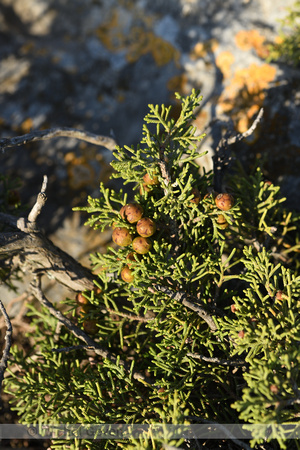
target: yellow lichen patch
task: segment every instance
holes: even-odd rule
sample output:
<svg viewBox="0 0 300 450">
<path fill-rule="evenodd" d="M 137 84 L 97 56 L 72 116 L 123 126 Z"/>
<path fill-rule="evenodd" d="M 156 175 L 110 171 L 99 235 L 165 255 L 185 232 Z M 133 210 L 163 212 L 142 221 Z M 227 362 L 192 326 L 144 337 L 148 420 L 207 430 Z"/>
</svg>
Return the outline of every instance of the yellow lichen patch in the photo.
<svg viewBox="0 0 300 450">
<path fill-rule="evenodd" d="M 221 71 L 224 77 L 224 78 L 228 78 L 231 74 L 231 65 L 233 64 L 234 60 L 234 56 L 231 52 L 227 51 L 222 51 L 216 58 L 216 64 L 217 66 Z"/>
<path fill-rule="evenodd" d="M 65 154 L 64 159 L 67 168 L 68 178 L 68 183 L 71 189 L 83 189 L 87 187 L 97 187 L 100 182 L 106 183 L 111 175 L 113 171 L 112 167 L 99 151 L 98 147 L 94 146 L 91 146 L 85 142 L 80 142 L 79 147 L 81 155 L 79 157 L 72 151 Z"/>
<path fill-rule="evenodd" d="M 120 12 L 116 9 L 111 10 L 111 16 L 109 21 L 101 26 L 96 30 L 96 34 L 103 44 L 109 51 L 113 52 L 122 50 L 125 46 L 125 39 L 124 32 L 120 26 L 122 21 L 120 17 Z"/>
<path fill-rule="evenodd" d="M 218 46 L 219 45 L 217 40 L 214 38 L 204 42 L 197 42 L 190 53 L 190 57 L 193 61 L 194 60 L 205 57 L 208 53 L 213 53 L 217 50 Z"/>
<path fill-rule="evenodd" d="M 275 78 L 276 74 L 276 68 L 268 64 L 264 64 L 260 66 L 256 64 L 252 64 L 248 67 L 243 69 L 237 70 L 229 85 L 225 89 L 219 100 L 218 105 L 222 112 L 231 112 L 233 119 L 237 121 L 237 127 L 239 132 L 243 132 L 248 129 L 254 115 L 262 107 L 265 97 L 265 90 Z"/>
<path fill-rule="evenodd" d="M 25 133 L 29 133 L 31 129 L 32 131 L 33 125 L 33 120 L 30 118 L 26 118 L 22 123 L 20 127 L 22 132 Z"/>
<path fill-rule="evenodd" d="M 182 95 L 185 94 L 186 96 L 189 92 L 188 79 L 187 74 L 183 73 L 181 74 L 173 76 L 175 77 L 170 78 L 167 84 L 168 89 L 171 93 L 178 92 Z"/>
<path fill-rule="evenodd" d="M 45 57 L 43 56 L 48 56 L 49 52 L 49 50 L 45 47 L 41 47 L 43 48 L 38 48 L 35 53 L 36 56 Z"/>
<path fill-rule="evenodd" d="M 35 44 L 34 41 L 28 40 L 25 44 L 24 43 L 20 49 L 20 53 L 23 55 L 26 55 L 30 53 L 32 53 L 35 48 Z"/>
<path fill-rule="evenodd" d="M 150 53 L 158 67 L 169 63 L 174 60 L 178 66 L 180 54 L 178 50 L 174 48 L 171 44 L 158 36 L 157 36 L 151 31 L 147 31 L 142 27 L 133 27 L 128 37 L 127 55 L 126 55 L 128 62 L 135 62 L 143 55 Z"/>
<path fill-rule="evenodd" d="M 117 92 L 116 99 L 118 103 L 122 103 L 124 102 L 126 98 L 124 94 L 120 92 L 118 94 Z"/>
<path fill-rule="evenodd" d="M 246 51 L 254 49 L 259 57 L 263 58 L 267 57 L 269 52 L 267 47 L 265 44 L 266 38 L 260 34 L 257 30 L 253 29 L 254 30 L 242 30 L 237 33 L 235 37 L 235 41 L 237 46 L 242 50 Z"/>
<path fill-rule="evenodd" d="M 69 184 L 72 189 L 81 189 L 92 184 L 94 177 L 95 179 L 95 174 L 93 168 L 89 164 L 85 157 L 81 157 L 70 158 L 70 160 L 67 168 Z M 68 157 L 72 156 L 70 153 Z M 68 160 L 69 158 L 65 158 Z"/>
<path fill-rule="evenodd" d="M 69 152 L 65 154 L 64 159 L 66 163 L 72 163 L 72 162 L 76 157 L 75 153 L 73 152 Z"/>
<path fill-rule="evenodd" d="M 6 120 L 2 117 L 0 117 L 0 127 L 2 127 L 6 126 Z"/>
<path fill-rule="evenodd" d="M 160 37 L 154 34 L 152 30 L 152 22 L 151 17 L 140 16 L 136 11 L 136 17 L 130 18 L 127 10 L 121 8 L 112 10 L 110 19 L 106 24 L 102 25 L 96 30 L 96 34 L 106 48 L 112 52 L 116 52 L 125 51 L 126 59 L 131 63 L 136 61 L 142 56 L 149 53 L 152 55 L 155 62 L 159 67 L 173 61 L 178 65 L 179 61 L 180 53 L 172 44 Z"/>
</svg>

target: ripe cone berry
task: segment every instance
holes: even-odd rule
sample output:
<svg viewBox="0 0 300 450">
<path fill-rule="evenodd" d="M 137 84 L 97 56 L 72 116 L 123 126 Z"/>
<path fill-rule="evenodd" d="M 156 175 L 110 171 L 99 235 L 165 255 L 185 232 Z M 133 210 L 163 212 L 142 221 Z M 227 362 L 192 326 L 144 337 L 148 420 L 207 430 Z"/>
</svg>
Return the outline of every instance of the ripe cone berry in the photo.
<svg viewBox="0 0 300 450">
<path fill-rule="evenodd" d="M 82 305 L 77 307 L 76 310 L 76 315 L 79 317 L 83 317 L 92 309 L 92 305 L 90 304 L 86 304 L 88 305 Z"/>
<path fill-rule="evenodd" d="M 79 293 L 77 294 L 75 299 L 77 304 L 80 305 L 87 305 L 89 304 L 89 300 L 81 293 Z"/>
<path fill-rule="evenodd" d="M 145 218 L 140 219 L 137 224 L 136 227 L 137 232 L 140 236 L 144 237 L 148 237 L 152 236 L 155 232 L 156 230 L 156 226 L 155 222 L 151 219 L 147 217 L 143 217 Z"/>
<path fill-rule="evenodd" d="M 217 219 L 217 223 L 221 229 L 226 229 L 229 225 L 225 218 L 222 214 L 219 214 Z"/>
<path fill-rule="evenodd" d="M 197 205 L 198 205 L 201 199 L 201 196 L 199 190 L 197 188 L 193 188 L 191 192 L 191 193 L 193 196 L 193 197 L 190 201 L 190 203 Z"/>
<path fill-rule="evenodd" d="M 96 334 L 98 330 L 97 324 L 97 320 L 93 319 L 91 319 L 83 322 L 83 327 L 85 332 L 89 334 Z"/>
<path fill-rule="evenodd" d="M 112 239 L 114 243 L 122 247 L 130 245 L 132 241 L 132 237 L 128 229 L 126 228 L 120 227 L 116 227 L 113 231 L 112 235 Z"/>
<path fill-rule="evenodd" d="M 151 188 L 147 185 L 144 182 L 141 187 L 140 185 L 139 193 L 140 195 L 144 195 L 147 191 L 148 193 L 151 192 Z"/>
<path fill-rule="evenodd" d="M 121 273 L 121 277 L 125 282 L 129 283 L 133 282 L 134 278 L 133 271 L 127 266 L 126 266 L 122 268 Z"/>
<path fill-rule="evenodd" d="M 127 255 L 126 260 L 128 261 L 128 267 L 132 266 L 131 265 L 129 262 L 131 261 L 132 262 L 137 262 L 137 260 L 138 259 L 140 259 L 139 254 L 138 256 L 135 252 L 131 252 Z M 137 257 L 137 259 L 136 260 L 135 254 Z"/>
<path fill-rule="evenodd" d="M 137 237 L 133 240 L 132 245 L 133 249 L 139 254 L 145 254 L 149 252 L 152 246 L 152 245 L 151 241 L 147 238 L 143 237 Z"/>
<path fill-rule="evenodd" d="M 151 177 L 148 172 L 143 176 L 143 180 L 146 185 L 155 185 L 159 184 L 159 182 L 158 177 L 154 175 L 154 176 Z"/>
<path fill-rule="evenodd" d="M 123 213 L 125 219 L 130 223 L 135 223 L 142 218 L 144 212 L 142 206 L 136 203 L 130 203 L 126 205 L 125 206 Z"/>
<path fill-rule="evenodd" d="M 97 295 L 101 294 L 102 290 L 102 289 L 96 286 L 94 289 L 93 288 L 95 294 Z"/>
<path fill-rule="evenodd" d="M 236 312 L 238 309 L 236 305 L 235 304 L 231 304 L 231 310 L 233 313 L 237 313 Z"/>
<path fill-rule="evenodd" d="M 215 201 L 216 205 L 219 209 L 223 211 L 227 211 L 231 209 L 234 204 L 234 199 L 232 195 L 227 193 L 221 193 L 216 196 Z"/>
<path fill-rule="evenodd" d="M 124 207 L 123 205 L 119 212 L 123 220 L 124 219 L 125 221 L 125 212 L 126 204 Z"/>
<path fill-rule="evenodd" d="M 271 384 L 270 387 L 270 391 L 275 394 L 278 394 L 279 390 L 278 386 L 275 384 Z"/>
</svg>

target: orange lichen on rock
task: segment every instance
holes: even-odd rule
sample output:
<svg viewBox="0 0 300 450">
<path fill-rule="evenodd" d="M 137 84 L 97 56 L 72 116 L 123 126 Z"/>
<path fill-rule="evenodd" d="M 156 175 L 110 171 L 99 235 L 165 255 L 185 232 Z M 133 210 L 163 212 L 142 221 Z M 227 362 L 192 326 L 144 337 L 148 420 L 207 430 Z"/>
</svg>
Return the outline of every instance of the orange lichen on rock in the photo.
<svg viewBox="0 0 300 450">
<path fill-rule="evenodd" d="M 237 71 L 233 81 L 238 86 L 242 89 L 246 88 L 250 95 L 257 95 L 263 90 L 267 88 L 270 82 L 274 80 L 276 73 L 276 68 L 268 64 L 264 64 L 260 66 L 253 63 L 248 68 L 239 70 Z"/>
<path fill-rule="evenodd" d="M 214 53 L 217 49 L 219 45 L 217 40 L 215 38 L 202 42 L 197 42 L 193 48 L 190 54 L 190 58 L 193 60 L 205 57 L 208 53 Z"/>
<path fill-rule="evenodd" d="M 264 98 L 263 90 L 267 88 L 270 82 L 274 80 L 276 75 L 276 68 L 268 64 L 258 65 L 253 63 L 248 67 L 243 69 L 237 70 L 229 85 L 225 89 L 222 95 L 221 104 L 224 103 L 225 110 L 233 109 L 239 99 L 246 100 L 252 100 L 254 96 L 260 103 Z M 248 105 L 248 107 L 253 106 L 253 100 Z"/>
<path fill-rule="evenodd" d="M 258 30 L 252 29 L 254 30 L 242 30 L 237 33 L 235 37 L 235 41 L 237 46 L 242 50 L 248 51 L 249 50 L 254 49 L 260 58 L 266 58 L 269 52 L 267 47 L 265 44 L 266 38 L 259 33 Z"/>
<path fill-rule="evenodd" d="M 267 63 L 260 66 L 256 64 L 252 64 L 248 67 L 243 69 L 237 70 L 229 85 L 225 88 L 218 105 L 222 112 L 232 112 L 234 117 L 233 118 L 237 120 L 238 125 L 237 127 L 239 132 L 243 132 L 247 130 L 252 120 L 253 115 L 262 107 L 265 98 L 265 94 L 264 90 L 268 88 L 269 84 L 275 79 L 276 73 L 276 68 Z"/>
<path fill-rule="evenodd" d="M 229 51 L 222 51 L 216 58 L 216 64 L 217 66 L 221 71 L 224 77 L 224 78 L 228 78 L 231 74 L 231 65 L 233 64 L 234 60 L 234 55 Z"/>
</svg>

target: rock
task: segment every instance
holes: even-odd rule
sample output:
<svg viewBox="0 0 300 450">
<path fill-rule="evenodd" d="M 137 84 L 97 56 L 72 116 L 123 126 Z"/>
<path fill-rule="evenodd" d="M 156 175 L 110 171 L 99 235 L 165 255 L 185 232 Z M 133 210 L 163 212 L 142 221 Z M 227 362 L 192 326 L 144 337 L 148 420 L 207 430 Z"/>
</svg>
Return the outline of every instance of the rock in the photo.
<svg viewBox="0 0 300 450">
<path fill-rule="evenodd" d="M 170 2 L 159 0 L 64 0 L 27 0 L 4 0 L 0 6 L 0 97 L 1 101 L 0 124 L 1 137 L 24 134 L 32 128 L 48 128 L 58 126 L 74 127 L 109 136 L 113 132 L 119 144 L 135 145 L 140 140 L 143 118 L 148 111 L 148 103 L 173 104 L 175 111 L 178 105 L 174 97 L 174 90 L 186 96 L 193 88 L 200 88 L 203 96 L 202 106 L 196 114 L 195 125 L 199 134 L 210 121 L 220 116 L 232 118 L 236 132 L 243 132 L 251 125 L 260 107 L 265 109 L 264 119 L 251 138 L 233 148 L 247 167 L 258 157 L 266 159 L 266 176 L 276 182 L 280 179 L 289 192 L 299 184 L 300 130 L 299 126 L 300 106 L 299 72 L 287 65 L 266 62 L 268 44 L 278 35 L 281 20 L 287 13 L 286 8 L 294 5 L 294 0 L 227 0 L 174 0 Z M 48 233 L 54 235 L 64 228 L 66 218 L 72 215 L 72 207 L 84 203 L 88 194 L 97 195 L 100 180 L 107 183 L 110 173 L 111 152 L 85 143 L 61 138 L 53 140 L 29 144 L 21 148 L 10 149 L 1 155 L 0 172 L 21 178 L 23 185 L 21 194 L 23 203 L 33 204 L 45 174 L 49 175 L 48 201 L 39 221 Z M 199 162 L 208 170 L 212 168 L 211 157 L 221 135 L 221 128 L 216 124 L 210 128 L 200 150 L 208 150 L 208 155 Z M 88 243 L 83 238 L 82 252 Z"/>
</svg>

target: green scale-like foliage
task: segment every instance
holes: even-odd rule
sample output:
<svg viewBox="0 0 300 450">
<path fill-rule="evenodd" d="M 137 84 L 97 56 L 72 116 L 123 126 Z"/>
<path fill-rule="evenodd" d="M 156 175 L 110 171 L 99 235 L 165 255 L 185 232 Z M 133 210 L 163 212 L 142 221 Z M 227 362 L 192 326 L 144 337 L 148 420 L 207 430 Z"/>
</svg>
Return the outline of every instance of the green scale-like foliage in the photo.
<svg viewBox="0 0 300 450">
<path fill-rule="evenodd" d="M 274 44 L 269 46 L 269 52 L 268 61 L 277 61 L 277 60 L 292 64 L 297 67 L 299 67 L 300 59 L 300 27 L 299 23 L 300 13 L 300 2 L 296 1 L 291 8 L 288 8 L 286 17 L 280 21 L 281 25 L 280 29 L 279 38 Z"/>
<path fill-rule="evenodd" d="M 226 212 L 216 207 L 212 173 L 200 173 L 201 155 L 198 150 L 203 135 L 197 136 L 192 125 L 193 112 L 200 102 L 199 92 L 194 91 L 186 98 L 182 98 L 182 112 L 177 120 L 171 118 L 170 108 L 151 106 L 143 128 L 143 137 L 138 148 L 118 148 L 113 162 L 114 176 L 133 186 L 131 195 L 101 186 L 99 198 L 88 198 L 88 206 L 82 209 L 89 214 L 88 225 L 100 232 L 116 226 L 126 228 L 136 237 L 136 225 L 128 223 L 120 214 L 120 209 L 130 201 L 143 206 L 144 216 L 155 220 L 158 229 L 150 239 L 153 246 L 149 252 L 129 262 L 134 277 L 131 283 L 123 281 L 120 274 L 133 247 L 108 246 L 106 253 L 92 253 L 91 261 L 98 290 L 84 293 L 92 308 L 82 317 L 76 317 L 76 302 L 72 299 L 66 299 L 70 315 L 81 327 L 86 320 L 97 321 L 97 332 L 92 336 L 97 343 L 117 357 L 116 361 L 100 357 L 92 350 L 78 349 L 57 353 L 51 349 L 80 345 L 78 340 L 64 328 L 55 336 L 57 321 L 49 318 L 48 310 L 32 311 L 36 344 L 29 355 L 15 349 L 13 357 L 20 371 L 13 371 L 6 381 L 6 390 L 15 396 L 17 409 L 23 423 L 170 423 L 198 423 L 204 421 L 223 423 L 278 423 L 295 422 L 299 414 L 299 294 L 300 290 L 298 216 L 284 210 L 278 187 L 265 181 L 261 169 L 255 168 L 249 175 L 237 164 L 225 178 L 227 188 L 234 198 L 234 205 Z M 132 449 L 161 448 L 162 443 L 184 447 L 188 442 L 168 438 L 157 441 L 149 440 L 118 441 L 119 446 Z M 55 441 L 52 448 L 114 448 L 118 444 L 114 440 L 82 442 L 78 439 L 68 443 Z M 142 184 L 145 173 L 159 180 L 149 190 Z M 198 189 L 201 199 L 198 204 L 193 202 L 194 189 Z M 257 435 L 250 444 L 259 448 L 262 436 Z M 211 317 L 209 322 L 196 310 L 199 306 Z M 221 212 L 228 226 L 222 227 L 218 221 Z M 279 439 L 280 447 L 285 448 L 290 442 Z M 144 380 L 136 376 L 137 372 L 145 376 Z"/>
</svg>

